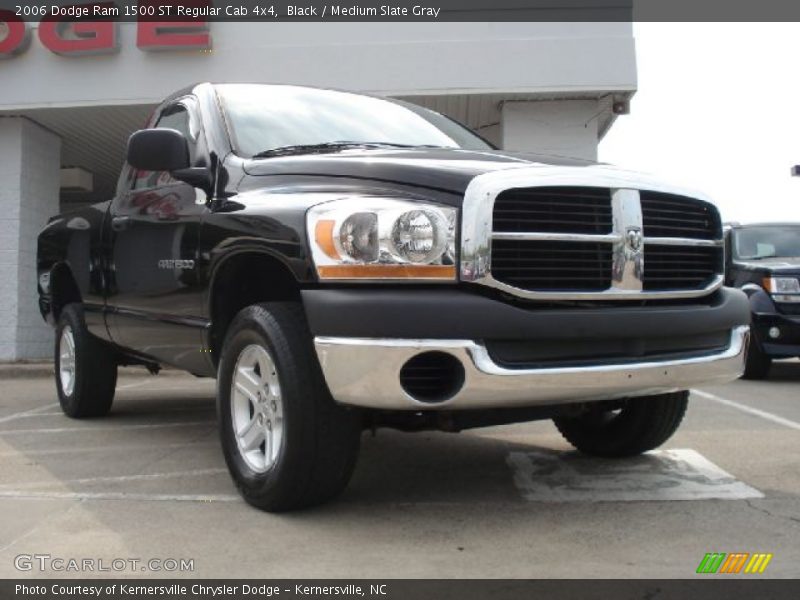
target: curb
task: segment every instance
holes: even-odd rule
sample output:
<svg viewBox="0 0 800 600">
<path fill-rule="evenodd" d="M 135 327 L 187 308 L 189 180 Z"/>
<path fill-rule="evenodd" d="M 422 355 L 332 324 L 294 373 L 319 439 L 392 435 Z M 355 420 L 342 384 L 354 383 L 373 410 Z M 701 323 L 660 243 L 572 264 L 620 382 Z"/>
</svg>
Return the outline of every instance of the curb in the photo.
<svg viewBox="0 0 800 600">
<path fill-rule="evenodd" d="M 40 362 L 20 362 L 6 363 L 0 362 L 0 380 L 19 379 L 36 379 L 54 377 L 54 363 L 51 361 L 42 361 Z M 154 377 L 143 367 L 133 366 L 133 367 L 121 367 L 118 375 L 126 377 Z M 184 376 L 189 374 L 179 370 L 170 368 L 164 368 L 160 371 L 159 376 Z"/>
<path fill-rule="evenodd" d="M 52 377 L 54 373 L 54 365 L 52 361 L 43 361 L 41 362 L 28 362 L 0 363 L 0 380 L 5 379 L 31 379 L 45 377 Z"/>
</svg>

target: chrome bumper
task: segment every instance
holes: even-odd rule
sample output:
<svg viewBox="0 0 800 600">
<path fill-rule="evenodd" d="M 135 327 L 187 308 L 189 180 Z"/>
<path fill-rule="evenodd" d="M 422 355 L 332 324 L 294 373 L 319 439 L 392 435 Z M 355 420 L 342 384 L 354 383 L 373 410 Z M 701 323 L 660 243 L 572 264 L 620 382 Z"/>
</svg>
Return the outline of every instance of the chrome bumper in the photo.
<svg viewBox="0 0 800 600">
<path fill-rule="evenodd" d="M 688 389 L 693 386 L 728 382 L 741 375 L 750 327 L 741 326 L 732 329 L 729 347 L 716 354 L 690 358 L 599 366 L 533 369 L 509 369 L 494 363 L 484 345 L 468 340 L 424 340 L 316 337 L 314 341 L 317 354 L 328 386 L 335 400 L 343 404 L 380 409 L 414 410 L 431 409 L 466 409 L 534 406 L 605 400 L 617 398 L 648 395 Z M 437 351 L 449 353 L 461 361 L 465 371 L 464 385 L 452 398 L 435 404 L 415 400 L 402 389 L 399 379 L 400 370 L 407 360 L 424 351 Z"/>
</svg>

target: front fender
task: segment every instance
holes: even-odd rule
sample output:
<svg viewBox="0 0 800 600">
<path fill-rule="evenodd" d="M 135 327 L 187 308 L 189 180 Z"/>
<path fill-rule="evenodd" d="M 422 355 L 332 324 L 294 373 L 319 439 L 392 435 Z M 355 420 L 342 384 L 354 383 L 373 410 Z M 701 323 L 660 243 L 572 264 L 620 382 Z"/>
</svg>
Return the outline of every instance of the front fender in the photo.
<svg viewBox="0 0 800 600">
<path fill-rule="evenodd" d="M 778 312 L 776 307 L 769 293 L 760 286 L 756 284 L 747 284 L 742 287 L 741 290 L 747 294 L 752 314 L 774 314 Z"/>
</svg>

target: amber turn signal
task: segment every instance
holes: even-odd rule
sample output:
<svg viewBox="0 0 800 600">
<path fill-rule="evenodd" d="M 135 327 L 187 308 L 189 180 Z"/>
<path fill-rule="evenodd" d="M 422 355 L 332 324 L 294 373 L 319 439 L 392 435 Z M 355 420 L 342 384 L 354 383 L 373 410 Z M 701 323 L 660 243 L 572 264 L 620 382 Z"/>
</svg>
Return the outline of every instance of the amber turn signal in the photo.
<svg viewBox="0 0 800 600">
<path fill-rule="evenodd" d="M 421 279 L 454 280 L 456 275 L 455 265 L 404 265 L 365 264 L 367 265 L 321 265 L 316 268 L 321 279 Z"/>
<path fill-rule="evenodd" d="M 319 247 L 329 257 L 336 260 L 340 260 L 341 258 L 335 246 L 333 239 L 333 233 L 335 225 L 335 220 L 321 220 L 317 222 L 315 229 L 315 240 Z"/>
</svg>

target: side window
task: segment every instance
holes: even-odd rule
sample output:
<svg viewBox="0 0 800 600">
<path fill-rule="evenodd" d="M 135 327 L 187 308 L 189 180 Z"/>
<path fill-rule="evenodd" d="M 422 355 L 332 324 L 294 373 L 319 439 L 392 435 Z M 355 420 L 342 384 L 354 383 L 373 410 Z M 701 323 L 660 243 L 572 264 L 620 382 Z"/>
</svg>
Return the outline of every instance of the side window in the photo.
<svg viewBox="0 0 800 600">
<path fill-rule="evenodd" d="M 194 162 L 196 151 L 196 132 L 192 126 L 191 117 L 186 107 L 179 103 L 165 109 L 160 116 L 155 126 L 157 128 L 163 128 L 174 129 L 180 132 L 185 136 L 189 143 L 190 156 Z M 131 189 L 138 190 L 152 188 L 174 183 L 174 179 L 166 172 L 138 171 L 134 175 L 134 181 Z"/>
<path fill-rule="evenodd" d="M 191 142 L 193 137 L 190 128 L 189 120 L 190 118 L 187 110 L 183 105 L 179 104 L 173 108 L 167 109 L 158 120 L 155 128 L 163 128 L 174 129 L 180 132 Z"/>
</svg>

